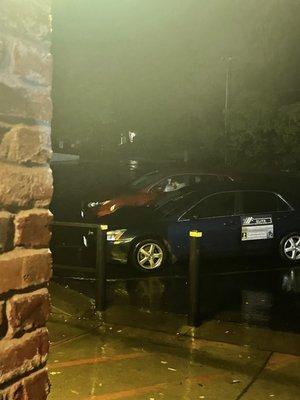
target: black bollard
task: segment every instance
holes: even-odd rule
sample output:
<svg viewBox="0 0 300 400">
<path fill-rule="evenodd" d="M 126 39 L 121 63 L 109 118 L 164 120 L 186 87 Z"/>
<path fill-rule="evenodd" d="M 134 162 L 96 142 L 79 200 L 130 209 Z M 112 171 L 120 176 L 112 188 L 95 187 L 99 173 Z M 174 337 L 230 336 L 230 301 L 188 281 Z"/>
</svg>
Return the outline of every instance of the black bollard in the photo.
<svg viewBox="0 0 300 400">
<path fill-rule="evenodd" d="M 188 325 L 194 327 L 198 327 L 200 324 L 200 298 L 199 300 L 200 292 L 199 288 L 200 284 L 200 268 L 199 264 L 200 256 L 200 240 L 202 236 L 202 232 L 196 231 L 190 231 L 189 235 L 190 237 L 190 245 L 189 268 L 189 304 L 188 321 Z"/>
<path fill-rule="evenodd" d="M 102 225 L 97 228 L 96 239 L 96 286 L 95 301 L 96 311 L 105 311 L 106 307 L 106 274 L 107 252 L 107 233 L 108 225 Z"/>
</svg>

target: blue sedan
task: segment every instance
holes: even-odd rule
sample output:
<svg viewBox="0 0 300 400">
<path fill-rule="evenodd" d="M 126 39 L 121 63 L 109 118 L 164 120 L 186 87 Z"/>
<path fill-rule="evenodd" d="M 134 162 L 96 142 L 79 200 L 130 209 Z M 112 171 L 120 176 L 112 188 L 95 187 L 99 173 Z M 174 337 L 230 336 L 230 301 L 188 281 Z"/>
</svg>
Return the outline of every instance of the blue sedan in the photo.
<svg viewBox="0 0 300 400">
<path fill-rule="evenodd" d="M 299 200 L 292 195 L 287 195 L 270 190 L 255 189 L 248 187 L 237 187 L 233 185 L 222 185 L 208 188 L 202 187 L 166 202 L 156 205 L 155 209 L 142 207 L 128 207 L 112 219 L 106 221 L 109 225 L 108 239 L 111 259 L 133 265 L 140 270 L 149 271 L 160 269 L 171 262 L 188 257 L 189 249 L 189 231 L 198 230 L 204 232 L 201 241 L 201 251 L 204 255 L 213 256 L 234 256 L 279 253 L 283 259 L 292 263 L 300 261 L 300 217 Z"/>
</svg>

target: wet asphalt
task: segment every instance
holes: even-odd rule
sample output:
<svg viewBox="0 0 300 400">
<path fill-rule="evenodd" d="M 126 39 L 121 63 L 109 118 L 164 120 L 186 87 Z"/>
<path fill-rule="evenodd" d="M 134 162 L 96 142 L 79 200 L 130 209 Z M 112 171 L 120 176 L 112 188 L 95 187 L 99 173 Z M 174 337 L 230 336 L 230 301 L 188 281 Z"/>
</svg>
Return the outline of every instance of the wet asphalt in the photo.
<svg viewBox="0 0 300 400">
<path fill-rule="evenodd" d="M 184 326 L 186 316 L 158 311 L 141 310 L 136 307 L 123 304 L 111 305 L 105 313 L 95 314 L 93 310 L 93 303 L 90 298 L 60 285 L 52 284 L 50 288 L 53 306 L 52 315 L 48 325 L 51 339 L 51 350 L 48 365 L 52 386 L 50 400 L 71 399 L 92 400 L 133 399 L 169 399 L 191 399 L 234 400 L 241 399 L 256 400 L 276 398 L 286 400 L 300 398 L 300 336 L 294 333 L 277 331 L 267 328 L 217 320 L 205 320 L 197 330 Z"/>
<path fill-rule="evenodd" d="M 257 257 L 245 260 L 237 259 L 201 260 L 200 292 L 199 296 L 200 312 L 200 320 L 212 319 L 260 326 L 290 332 L 300 333 L 300 265 L 290 266 L 275 258 L 273 259 Z M 189 312 L 188 295 L 188 264 L 169 265 L 164 271 L 153 274 L 146 274 L 142 271 L 138 272 L 128 265 L 107 265 L 107 305 L 124 305 L 133 306 L 140 310 L 151 312 L 159 311 L 185 315 Z M 58 267 L 54 269 L 54 280 L 62 285 L 67 286 L 87 295 L 91 298 L 95 298 L 95 274 L 91 272 L 85 272 L 84 266 L 89 266 L 81 258 L 77 263 L 83 268 L 78 272 L 62 270 Z M 73 265 L 76 265 L 76 256 L 73 252 Z M 60 265 L 65 261 L 60 258 Z"/>
</svg>

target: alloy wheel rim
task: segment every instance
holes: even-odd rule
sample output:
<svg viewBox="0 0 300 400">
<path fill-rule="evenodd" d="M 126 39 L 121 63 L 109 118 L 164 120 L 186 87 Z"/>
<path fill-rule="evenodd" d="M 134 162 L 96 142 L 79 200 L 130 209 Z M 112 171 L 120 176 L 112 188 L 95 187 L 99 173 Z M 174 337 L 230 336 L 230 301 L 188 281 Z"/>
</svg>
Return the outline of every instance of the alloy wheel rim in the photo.
<svg viewBox="0 0 300 400">
<path fill-rule="evenodd" d="M 161 266 L 162 265 L 164 254 L 163 256 L 163 251 L 160 246 L 155 243 L 147 243 L 140 247 L 140 248 L 137 255 L 138 262 L 141 267 L 148 270 L 152 270 L 157 268 Z"/>
<path fill-rule="evenodd" d="M 287 258 L 291 260 L 300 260 L 300 236 L 298 235 L 293 235 L 286 240 L 284 244 L 284 253 Z"/>
</svg>

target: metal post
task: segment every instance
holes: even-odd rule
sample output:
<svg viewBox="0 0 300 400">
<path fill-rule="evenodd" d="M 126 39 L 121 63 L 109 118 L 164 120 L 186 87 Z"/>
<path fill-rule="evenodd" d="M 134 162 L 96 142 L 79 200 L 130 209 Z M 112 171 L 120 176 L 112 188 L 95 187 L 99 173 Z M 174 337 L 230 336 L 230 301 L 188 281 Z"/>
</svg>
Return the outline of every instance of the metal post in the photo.
<svg viewBox="0 0 300 400">
<path fill-rule="evenodd" d="M 200 275 L 199 261 L 200 249 L 199 250 L 200 239 L 202 236 L 202 232 L 196 231 L 190 231 L 189 235 L 190 237 L 190 246 L 189 269 L 189 304 L 188 321 L 188 325 L 191 326 L 196 327 L 200 325 L 200 301 L 199 297 Z"/>
<path fill-rule="evenodd" d="M 102 225 L 97 227 L 96 240 L 96 282 L 95 305 L 97 311 L 104 311 L 106 308 L 106 264 L 107 258 L 106 260 L 107 254 L 107 233 L 108 225 Z"/>
<path fill-rule="evenodd" d="M 229 162 L 228 151 L 229 146 L 228 145 L 228 139 L 229 139 L 228 135 L 230 127 L 229 124 L 229 105 L 230 87 L 231 73 L 231 69 L 232 57 L 227 57 L 226 61 L 227 63 L 226 71 L 225 92 L 224 116 L 224 142 L 225 140 L 224 149 L 224 161 L 225 167 L 228 166 Z"/>
</svg>

